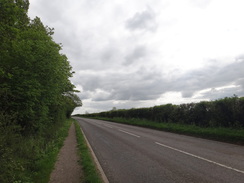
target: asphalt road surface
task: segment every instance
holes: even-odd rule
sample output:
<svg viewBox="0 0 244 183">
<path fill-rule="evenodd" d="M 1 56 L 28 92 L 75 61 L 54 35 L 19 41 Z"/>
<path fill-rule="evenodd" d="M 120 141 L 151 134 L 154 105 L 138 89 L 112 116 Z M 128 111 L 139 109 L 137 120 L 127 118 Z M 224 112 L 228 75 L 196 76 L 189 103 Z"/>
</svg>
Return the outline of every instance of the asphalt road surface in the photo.
<svg viewBox="0 0 244 183">
<path fill-rule="evenodd" d="M 98 159 L 110 183 L 192 183 L 244 183 L 244 146 L 235 145 L 176 134 L 149 129 L 127 125 L 119 124 L 105 121 L 81 118 L 75 118 L 79 123 L 84 132 Z"/>
</svg>

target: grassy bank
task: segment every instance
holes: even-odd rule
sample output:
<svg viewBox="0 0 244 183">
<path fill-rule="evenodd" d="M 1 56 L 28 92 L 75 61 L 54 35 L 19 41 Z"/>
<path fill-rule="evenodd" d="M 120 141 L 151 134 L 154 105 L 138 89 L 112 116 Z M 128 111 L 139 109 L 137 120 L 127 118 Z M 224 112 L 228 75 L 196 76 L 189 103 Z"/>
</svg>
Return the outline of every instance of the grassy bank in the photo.
<svg viewBox="0 0 244 183">
<path fill-rule="evenodd" d="M 63 145 L 64 141 L 68 135 L 68 132 L 73 120 L 71 119 L 67 119 L 63 126 L 61 127 L 55 132 L 53 140 L 49 141 L 46 147 L 46 149 L 43 153 L 38 159 L 35 164 L 36 171 L 33 174 L 33 182 L 38 183 L 46 183 L 49 181 L 51 172 L 54 168 L 55 162 L 56 164 L 58 154 L 60 150 Z"/>
<path fill-rule="evenodd" d="M 0 182 L 29 183 L 46 183 L 49 181 L 49 177 L 54 167 L 57 157 L 59 151 L 62 146 L 64 141 L 68 134 L 68 130 L 72 122 L 70 119 L 51 126 L 46 130 L 45 134 L 32 136 L 23 136 L 19 133 L 12 131 L 6 136 L 0 136 L 0 148 L 0 160 L 1 164 L 0 173 Z M 3 140 L 6 142 L 3 144 Z"/>
<path fill-rule="evenodd" d="M 126 124 L 143 127 L 155 129 L 170 132 L 198 137 L 203 138 L 215 140 L 219 141 L 244 145 L 244 129 L 240 129 L 220 128 L 204 128 L 192 125 L 188 125 L 172 123 L 159 123 L 147 120 L 137 119 L 114 118 L 113 118 L 96 117 L 95 119 L 105 120 L 113 122 L 121 123 Z"/>
<path fill-rule="evenodd" d="M 82 166 L 84 173 L 84 178 L 83 182 L 88 183 L 102 183 L 102 181 L 99 174 L 91 155 L 91 154 L 85 140 L 83 135 L 77 122 L 75 121 L 76 136 L 77 138 L 79 153 L 81 160 L 80 162 Z"/>
</svg>

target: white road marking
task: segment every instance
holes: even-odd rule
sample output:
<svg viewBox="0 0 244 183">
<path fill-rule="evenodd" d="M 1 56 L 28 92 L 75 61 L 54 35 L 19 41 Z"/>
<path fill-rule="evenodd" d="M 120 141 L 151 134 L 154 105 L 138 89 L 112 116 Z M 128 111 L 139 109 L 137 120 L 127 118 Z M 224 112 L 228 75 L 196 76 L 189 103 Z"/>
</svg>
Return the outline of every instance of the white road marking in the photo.
<svg viewBox="0 0 244 183">
<path fill-rule="evenodd" d="M 172 147 L 156 142 L 155 143 L 157 144 L 164 147 L 177 151 L 190 156 L 197 158 L 210 163 L 223 167 L 227 169 L 228 169 L 244 174 L 244 171 L 228 166 L 224 165 L 208 159 L 192 154 L 178 149 Z"/>
<path fill-rule="evenodd" d="M 134 134 L 120 129 L 118 130 L 120 131 L 127 134 L 134 136 L 138 138 L 140 138 L 140 136 Z"/>
<path fill-rule="evenodd" d="M 105 173 L 104 172 L 104 171 L 94 152 L 84 132 L 80 126 L 80 129 L 82 133 L 88 147 L 90 151 L 92 156 L 97 168 L 99 171 L 104 183 L 109 183 L 108 179 Z"/>
<path fill-rule="evenodd" d="M 114 128 L 112 126 L 103 124 L 105 126 L 109 128 Z"/>
</svg>

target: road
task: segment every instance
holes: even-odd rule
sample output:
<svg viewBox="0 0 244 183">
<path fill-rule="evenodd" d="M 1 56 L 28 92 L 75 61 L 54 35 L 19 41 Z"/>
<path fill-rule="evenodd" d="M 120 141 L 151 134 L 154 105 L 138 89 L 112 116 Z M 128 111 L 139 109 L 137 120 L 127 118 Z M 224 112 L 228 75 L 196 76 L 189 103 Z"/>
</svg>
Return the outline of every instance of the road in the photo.
<svg viewBox="0 0 244 183">
<path fill-rule="evenodd" d="M 98 120 L 79 118 L 74 118 L 78 121 L 94 151 L 110 183 L 192 183 L 244 183 L 244 147 L 236 145 L 208 140 L 149 129 L 127 125 Z"/>
</svg>

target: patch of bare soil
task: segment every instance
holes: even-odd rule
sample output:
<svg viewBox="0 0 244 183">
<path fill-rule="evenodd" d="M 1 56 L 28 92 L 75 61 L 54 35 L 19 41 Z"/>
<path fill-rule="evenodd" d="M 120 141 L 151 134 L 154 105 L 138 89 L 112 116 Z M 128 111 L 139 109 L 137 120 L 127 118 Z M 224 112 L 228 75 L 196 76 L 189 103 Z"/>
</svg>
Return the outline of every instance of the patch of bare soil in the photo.
<svg viewBox="0 0 244 183">
<path fill-rule="evenodd" d="M 79 161 L 76 136 L 74 123 L 73 125 L 73 122 L 69 130 L 69 134 L 64 143 L 64 145 L 61 149 L 58 156 L 58 159 L 55 165 L 55 168 L 51 174 L 50 180 L 49 183 L 80 183 L 82 179 L 83 174 L 82 169 L 78 161 Z"/>
</svg>

